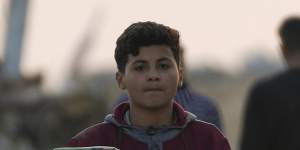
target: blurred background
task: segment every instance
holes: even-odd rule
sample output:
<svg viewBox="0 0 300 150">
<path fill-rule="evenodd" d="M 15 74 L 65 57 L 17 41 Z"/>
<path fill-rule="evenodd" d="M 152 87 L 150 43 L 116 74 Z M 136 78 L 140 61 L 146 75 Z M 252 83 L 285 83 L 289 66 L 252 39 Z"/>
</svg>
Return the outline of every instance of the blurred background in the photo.
<svg viewBox="0 0 300 150">
<path fill-rule="evenodd" d="M 150 1 L 136 0 L 120 1 L 112 0 L 0 0 L 0 150 L 45 150 L 61 146 L 76 133 L 93 124 L 103 121 L 104 116 L 112 111 L 112 105 L 122 91 L 118 89 L 115 80 L 116 66 L 114 60 L 115 41 L 125 28 L 134 22 L 150 20 L 170 26 L 179 30 L 181 34 L 182 42 L 186 50 L 185 56 L 188 80 L 195 90 L 212 98 L 219 108 L 224 126 L 224 133 L 228 138 L 233 150 L 237 150 L 239 145 L 239 139 L 242 122 L 244 104 L 249 88 L 256 79 L 284 69 L 284 63 L 280 55 L 277 29 L 281 21 L 289 15 L 300 14 L 299 1 L 295 0 L 257 0 L 245 1 L 235 0 L 219 1 L 191 0 L 187 1 L 171 0 L 154 0 Z"/>
</svg>

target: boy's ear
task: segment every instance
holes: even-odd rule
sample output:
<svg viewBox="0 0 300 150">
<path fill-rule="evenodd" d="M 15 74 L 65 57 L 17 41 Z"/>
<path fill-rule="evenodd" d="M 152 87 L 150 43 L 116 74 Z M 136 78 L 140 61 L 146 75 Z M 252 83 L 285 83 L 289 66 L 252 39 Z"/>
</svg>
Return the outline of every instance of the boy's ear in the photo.
<svg viewBox="0 0 300 150">
<path fill-rule="evenodd" d="M 181 66 L 179 69 L 179 83 L 178 87 L 181 87 L 183 85 L 183 81 L 184 77 L 183 69 Z"/>
<path fill-rule="evenodd" d="M 124 74 L 124 73 L 118 71 L 116 74 L 116 80 L 118 84 L 119 88 L 123 90 L 127 88 L 126 87 L 123 80 Z"/>
</svg>

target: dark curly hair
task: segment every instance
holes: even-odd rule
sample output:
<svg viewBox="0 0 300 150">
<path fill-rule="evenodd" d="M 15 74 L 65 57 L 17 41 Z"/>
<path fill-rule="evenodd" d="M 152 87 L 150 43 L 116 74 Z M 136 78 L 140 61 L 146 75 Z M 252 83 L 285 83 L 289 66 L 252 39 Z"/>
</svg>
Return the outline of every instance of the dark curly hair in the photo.
<svg viewBox="0 0 300 150">
<path fill-rule="evenodd" d="M 282 44 L 288 51 L 289 52 L 299 51 L 300 53 L 300 17 L 298 16 L 293 16 L 289 17 L 285 20 L 284 20 L 279 29 L 279 33 L 281 40 Z"/>
<path fill-rule="evenodd" d="M 157 45 L 166 45 L 170 47 L 174 56 L 174 57 L 178 67 L 179 66 L 181 57 L 180 54 L 180 49 L 179 38 L 180 36 L 178 31 L 162 24 L 160 24 L 153 22 L 148 21 L 146 22 L 140 22 L 134 23 L 127 28 L 120 36 L 117 40 L 116 44 L 115 53 L 115 58 L 119 72 L 125 72 L 125 68 L 128 60 L 128 57 L 131 53 L 131 55 L 136 56 L 139 54 L 139 48 L 144 46 Z"/>
</svg>

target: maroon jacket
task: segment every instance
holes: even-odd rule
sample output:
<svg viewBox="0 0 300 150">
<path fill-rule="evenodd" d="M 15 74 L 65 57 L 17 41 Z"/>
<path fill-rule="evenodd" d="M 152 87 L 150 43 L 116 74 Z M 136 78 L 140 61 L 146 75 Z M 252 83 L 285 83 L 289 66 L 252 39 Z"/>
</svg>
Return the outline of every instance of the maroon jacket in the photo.
<svg viewBox="0 0 300 150">
<path fill-rule="evenodd" d="M 115 110 L 113 114 L 106 117 L 105 122 L 97 124 L 84 130 L 70 140 L 65 146 L 69 147 L 92 146 L 111 146 L 116 147 L 122 150 L 231 150 L 227 140 L 217 128 L 213 125 L 196 119 L 195 115 L 185 111 L 183 109 L 180 105 L 174 102 L 174 109 L 176 116 L 176 122 L 174 125 L 166 127 L 150 127 L 146 129 L 141 128 L 128 124 L 125 115 L 129 108 L 129 103 L 121 103 Z"/>
</svg>

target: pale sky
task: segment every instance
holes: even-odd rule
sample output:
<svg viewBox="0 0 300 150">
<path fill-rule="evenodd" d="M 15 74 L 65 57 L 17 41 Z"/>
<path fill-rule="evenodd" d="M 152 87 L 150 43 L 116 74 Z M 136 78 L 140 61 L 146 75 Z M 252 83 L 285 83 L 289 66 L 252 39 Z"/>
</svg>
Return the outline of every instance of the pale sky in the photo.
<svg viewBox="0 0 300 150">
<path fill-rule="evenodd" d="M 291 14 L 296 14 L 300 15 L 300 0 L 250 0 L 246 1 L 238 0 L 228 0 L 224 1 L 216 0 L 153 0 L 149 1 L 141 0 L 54 0 L 31 0 L 30 9 L 25 36 L 22 72 L 28 75 L 43 71 L 45 78 L 45 88 L 53 90 L 63 88 L 69 76 L 68 72 L 70 69 L 71 61 L 78 46 L 79 48 L 83 38 L 90 33 L 93 40 L 89 46 L 87 55 L 84 61 L 84 68 L 87 72 L 104 71 L 116 71 L 115 63 L 113 55 L 115 46 L 115 41 L 125 28 L 132 23 L 139 21 L 153 21 L 164 24 L 179 30 L 181 35 L 182 41 L 186 48 L 186 59 L 188 68 L 198 68 L 204 65 L 215 65 L 229 71 L 235 71 L 242 67 L 246 55 L 253 53 L 253 49 L 264 49 L 263 53 L 270 56 L 272 59 L 280 61 L 281 57 L 278 48 L 277 29 L 280 22 L 285 17 Z"/>
</svg>

